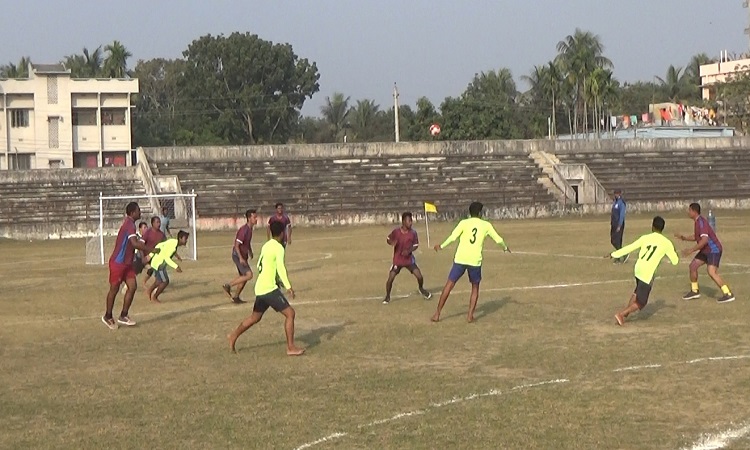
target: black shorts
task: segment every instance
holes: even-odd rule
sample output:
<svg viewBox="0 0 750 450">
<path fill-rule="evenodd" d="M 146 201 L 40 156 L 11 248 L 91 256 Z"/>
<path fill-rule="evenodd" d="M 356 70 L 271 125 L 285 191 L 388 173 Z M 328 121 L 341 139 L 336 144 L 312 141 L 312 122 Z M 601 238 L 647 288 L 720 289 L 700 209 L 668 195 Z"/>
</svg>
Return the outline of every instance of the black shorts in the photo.
<svg viewBox="0 0 750 450">
<path fill-rule="evenodd" d="M 232 254 L 232 259 L 235 264 L 235 265 L 240 276 L 244 276 L 252 272 L 251 268 L 249 266 L 249 260 L 248 262 L 248 266 L 245 266 L 241 264 L 240 257 L 235 253 Z"/>
<path fill-rule="evenodd" d="M 710 266 L 714 266 L 718 268 L 719 267 L 722 254 L 721 252 L 717 253 L 708 253 L 708 254 L 700 252 L 695 255 L 694 259 L 701 261 L 705 263 Z"/>
<path fill-rule="evenodd" d="M 134 260 L 133 264 L 133 268 L 136 273 L 136 274 L 140 275 L 143 271 L 145 267 L 145 265 L 141 256 L 137 255 Z"/>
<path fill-rule="evenodd" d="M 281 312 L 291 306 L 279 288 L 269 293 L 256 297 L 253 309 L 254 312 L 265 313 L 270 306 L 275 312 Z"/>
<path fill-rule="evenodd" d="M 402 269 L 407 269 L 410 273 L 414 273 L 414 271 L 419 269 L 417 265 L 416 264 L 412 264 L 410 265 L 392 265 L 390 269 L 390 272 L 392 272 L 396 274 L 399 274 Z"/>
<path fill-rule="evenodd" d="M 634 292 L 636 296 L 636 302 L 640 309 L 644 308 L 648 302 L 653 283 L 648 284 L 636 278 L 636 286 Z"/>
</svg>

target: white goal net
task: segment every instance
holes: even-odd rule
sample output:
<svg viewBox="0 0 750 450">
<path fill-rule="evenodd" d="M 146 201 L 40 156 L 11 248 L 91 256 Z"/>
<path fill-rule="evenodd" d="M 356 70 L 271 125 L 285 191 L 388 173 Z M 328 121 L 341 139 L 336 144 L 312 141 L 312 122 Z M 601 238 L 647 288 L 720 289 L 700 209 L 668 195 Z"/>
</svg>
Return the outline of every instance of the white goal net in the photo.
<svg viewBox="0 0 750 450">
<path fill-rule="evenodd" d="M 86 241 L 86 264 L 105 264 L 112 250 L 117 233 L 124 218 L 127 204 L 131 202 L 137 202 L 141 210 L 141 218 L 136 223 L 137 228 L 141 222 L 151 227 L 151 218 L 165 216 L 169 218 L 167 237 L 177 237 L 177 233 L 181 230 L 189 232 L 190 236 L 187 245 L 178 249 L 178 253 L 182 259 L 197 259 L 197 246 L 195 202 L 196 194 L 174 194 L 105 196 L 99 195 L 99 223 L 95 235 Z"/>
</svg>

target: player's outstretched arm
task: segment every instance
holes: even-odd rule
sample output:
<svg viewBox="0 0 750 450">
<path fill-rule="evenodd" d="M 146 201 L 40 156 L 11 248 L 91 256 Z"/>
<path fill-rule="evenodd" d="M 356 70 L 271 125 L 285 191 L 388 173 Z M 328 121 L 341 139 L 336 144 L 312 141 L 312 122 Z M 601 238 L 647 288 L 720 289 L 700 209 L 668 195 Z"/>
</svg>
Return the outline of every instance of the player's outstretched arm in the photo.
<svg viewBox="0 0 750 450">
<path fill-rule="evenodd" d="M 706 236 L 701 236 L 701 238 L 699 242 L 694 246 L 690 248 L 683 250 L 683 255 L 686 256 L 699 251 L 708 244 L 708 237 Z"/>
<path fill-rule="evenodd" d="M 461 235 L 463 231 L 463 225 L 463 221 L 457 225 L 454 229 L 449 237 L 441 244 L 434 246 L 435 252 L 443 249 L 458 239 Z"/>
<path fill-rule="evenodd" d="M 611 258 L 619 258 L 629 254 L 636 250 L 640 249 L 642 245 L 642 238 L 640 238 L 629 245 L 625 246 L 618 250 L 613 251 L 610 255 Z"/>
<path fill-rule="evenodd" d="M 493 226 L 490 225 L 490 227 L 488 231 L 488 235 L 492 238 L 495 243 L 503 247 L 504 251 L 510 253 L 510 249 L 509 248 L 502 237 L 497 233 Z"/>
<path fill-rule="evenodd" d="M 678 265 L 679 261 L 679 257 L 675 250 L 674 246 L 672 246 L 667 250 L 666 255 L 672 265 Z"/>
<path fill-rule="evenodd" d="M 159 249 L 155 247 L 150 247 L 146 246 L 145 242 L 141 241 L 137 237 L 133 235 L 128 240 L 131 245 L 136 249 L 141 251 L 145 254 L 155 253 L 159 253 Z"/>
</svg>

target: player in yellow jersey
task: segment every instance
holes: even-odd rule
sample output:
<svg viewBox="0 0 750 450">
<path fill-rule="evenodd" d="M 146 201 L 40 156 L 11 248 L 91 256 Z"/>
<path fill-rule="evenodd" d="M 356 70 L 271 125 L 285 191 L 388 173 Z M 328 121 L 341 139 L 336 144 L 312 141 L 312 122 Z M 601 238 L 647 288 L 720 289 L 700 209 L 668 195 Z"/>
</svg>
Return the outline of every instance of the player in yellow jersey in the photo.
<svg viewBox="0 0 750 450">
<path fill-rule="evenodd" d="M 440 297 L 436 311 L 431 320 L 435 323 L 439 321 L 441 312 L 449 296 L 457 281 L 468 271 L 468 275 L 471 286 L 470 304 L 467 319 L 469 323 L 474 321 L 474 315 L 479 295 L 479 287 L 481 280 L 481 271 L 483 251 L 483 242 L 488 235 L 499 245 L 503 246 L 505 252 L 510 252 L 509 248 L 490 223 L 480 217 L 484 205 L 479 202 L 472 202 L 469 208 L 470 217 L 461 221 L 446 240 L 441 244 L 434 247 L 435 251 L 441 250 L 458 239 L 459 243 L 454 258 L 454 262 Z"/>
<path fill-rule="evenodd" d="M 617 259 L 625 256 L 634 251 L 639 250 L 638 259 L 634 268 L 636 286 L 627 307 L 615 315 L 616 323 L 621 326 L 628 315 L 642 309 L 646 306 L 653 284 L 654 275 L 663 257 L 667 256 L 673 265 L 678 265 L 679 257 L 675 251 L 673 243 L 662 234 L 666 223 L 662 217 L 658 216 L 653 219 L 652 226 L 652 233 L 644 235 L 634 242 L 611 253 L 609 257 Z"/>
<path fill-rule="evenodd" d="M 285 329 L 287 344 L 287 356 L 298 356 L 303 354 L 305 349 L 296 347 L 294 341 L 294 329 L 295 311 L 281 291 L 277 284 L 277 278 L 286 290 L 290 298 L 294 299 L 295 295 L 288 277 L 284 262 L 285 250 L 282 244 L 284 239 L 285 225 L 280 222 L 271 222 L 270 227 L 272 238 L 263 245 L 257 264 L 257 278 L 255 286 L 256 297 L 252 314 L 245 319 L 228 337 L 231 351 L 235 352 L 235 344 L 240 335 L 260 321 L 269 307 L 282 314 L 285 318 Z"/>
</svg>

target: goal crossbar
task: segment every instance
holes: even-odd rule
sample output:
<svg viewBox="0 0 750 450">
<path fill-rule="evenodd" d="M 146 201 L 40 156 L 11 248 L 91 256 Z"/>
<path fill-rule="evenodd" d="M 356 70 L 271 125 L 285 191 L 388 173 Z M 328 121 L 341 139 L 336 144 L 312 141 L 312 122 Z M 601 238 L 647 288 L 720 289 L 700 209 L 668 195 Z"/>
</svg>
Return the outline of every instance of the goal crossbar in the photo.
<svg viewBox="0 0 750 450">
<path fill-rule="evenodd" d="M 159 206 L 161 200 L 178 200 L 187 203 L 180 208 L 182 218 L 186 219 L 191 230 L 191 253 L 190 258 L 196 260 L 197 256 L 196 216 L 195 201 L 197 196 L 195 193 L 155 194 L 150 195 L 146 194 L 137 195 L 105 196 L 100 191 L 99 198 L 99 228 L 98 230 L 99 264 L 105 264 L 105 247 L 104 243 L 105 229 L 105 225 L 104 220 L 106 212 L 104 206 L 106 201 L 118 201 L 147 200 L 151 203 L 152 207 Z M 174 208 L 172 213 L 177 219 L 177 207 L 173 204 Z M 153 214 L 159 214 L 160 209 L 156 209 Z"/>
</svg>

